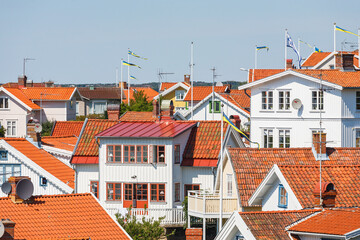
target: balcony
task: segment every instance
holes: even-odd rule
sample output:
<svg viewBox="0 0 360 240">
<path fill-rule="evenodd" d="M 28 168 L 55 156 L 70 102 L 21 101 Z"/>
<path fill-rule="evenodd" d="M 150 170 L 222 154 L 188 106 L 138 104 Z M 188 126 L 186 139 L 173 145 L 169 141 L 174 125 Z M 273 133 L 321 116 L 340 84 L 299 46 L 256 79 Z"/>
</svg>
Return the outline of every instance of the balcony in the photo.
<svg viewBox="0 0 360 240">
<path fill-rule="evenodd" d="M 188 215 L 203 218 L 219 218 L 220 202 L 220 196 L 218 191 L 208 192 L 200 190 L 201 191 L 188 191 Z M 229 218 L 233 212 L 239 210 L 238 206 L 238 202 L 237 198 L 233 197 L 223 197 L 223 218 Z"/>
</svg>

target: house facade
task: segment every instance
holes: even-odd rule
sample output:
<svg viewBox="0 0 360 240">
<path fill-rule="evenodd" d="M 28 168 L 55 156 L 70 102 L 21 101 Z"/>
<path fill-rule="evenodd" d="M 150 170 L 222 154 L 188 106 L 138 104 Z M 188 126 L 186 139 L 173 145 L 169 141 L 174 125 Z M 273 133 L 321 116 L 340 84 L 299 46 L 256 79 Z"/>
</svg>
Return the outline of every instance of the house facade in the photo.
<svg viewBox="0 0 360 240">
<path fill-rule="evenodd" d="M 185 75 L 185 80 L 184 82 L 172 83 L 166 82 L 161 84 L 160 90 L 160 94 L 154 98 L 154 99 L 158 100 L 160 95 L 162 100 L 168 100 L 173 102 L 175 112 L 183 112 L 187 110 L 188 106 L 184 99 L 187 93 L 190 88 L 190 77 L 187 75 Z"/>
</svg>

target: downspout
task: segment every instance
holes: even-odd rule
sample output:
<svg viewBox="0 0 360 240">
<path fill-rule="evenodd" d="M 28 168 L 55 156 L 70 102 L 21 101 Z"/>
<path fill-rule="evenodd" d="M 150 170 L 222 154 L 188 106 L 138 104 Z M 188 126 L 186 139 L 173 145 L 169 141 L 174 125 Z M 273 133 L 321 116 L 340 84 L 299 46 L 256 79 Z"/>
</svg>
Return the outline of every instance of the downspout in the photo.
<svg viewBox="0 0 360 240">
<path fill-rule="evenodd" d="M 245 94 L 250 98 L 252 97 L 247 93 L 247 91 L 248 89 L 244 89 Z"/>
</svg>

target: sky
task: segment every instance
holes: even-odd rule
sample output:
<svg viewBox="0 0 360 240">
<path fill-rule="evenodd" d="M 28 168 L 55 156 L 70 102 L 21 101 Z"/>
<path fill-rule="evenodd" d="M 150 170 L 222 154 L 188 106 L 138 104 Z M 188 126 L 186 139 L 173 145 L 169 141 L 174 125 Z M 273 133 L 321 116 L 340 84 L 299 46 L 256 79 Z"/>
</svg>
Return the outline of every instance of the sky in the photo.
<svg viewBox="0 0 360 240">
<path fill-rule="evenodd" d="M 286 28 L 297 46 L 298 38 L 325 51 L 333 51 L 333 25 L 336 21 L 338 26 L 357 33 L 360 23 L 360 2 L 356 0 L 324 0 L 308 1 L 262 0 L 256 1 L 226 0 L 219 1 L 209 0 L 138 0 L 134 1 L 112 0 L 97 1 L 93 0 L 63 0 L 59 1 L 21 0 L 0 0 L 0 83 L 15 82 L 23 72 L 23 58 L 35 58 L 26 64 L 26 75 L 36 83 L 51 80 L 61 84 L 77 84 L 116 83 L 116 69 L 121 69 L 121 58 L 127 61 L 127 49 L 149 59 L 144 60 L 131 57 L 129 61 L 138 65 L 142 68 L 130 67 L 130 75 L 138 78 L 131 83 L 142 83 L 159 81 L 158 71 L 175 74 L 164 75 L 162 81 L 174 82 L 183 80 L 183 76 L 190 73 L 190 45 L 194 41 L 194 80 L 212 82 L 212 67 L 216 67 L 217 81 L 247 81 L 247 73 L 239 68 L 249 69 L 254 67 L 255 45 L 269 47 L 269 51 L 264 50 L 258 51 L 258 68 L 284 68 L 284 33 Z M 358 43 L 356 36 L 337 31 L 337 50 L 341 50 L 342 41 Z M 301 54 L 304 59 L 311 54 L 312 49 L 302 43 Z M 288 47 L 288 57 L 296 60 L 296 55 Z M 123 67 L 123 79 L 127 81 L 127 67 Z M 344 50 L 349 50 L 349 46 L 345 45 Z"/>
</svg>

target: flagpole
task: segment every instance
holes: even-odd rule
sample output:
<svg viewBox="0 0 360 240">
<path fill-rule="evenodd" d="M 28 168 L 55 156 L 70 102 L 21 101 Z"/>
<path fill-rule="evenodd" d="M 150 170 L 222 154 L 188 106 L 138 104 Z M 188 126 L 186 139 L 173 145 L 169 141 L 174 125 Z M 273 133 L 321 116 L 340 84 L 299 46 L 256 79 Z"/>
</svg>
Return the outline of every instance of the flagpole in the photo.
<svg viewBox="0 0 360 240">
<path fill-rule="evenodd" d="M 300 38 L 298 38 L 298 50 L 300 57 L 301 55 L 301 54 L 300 47 L 301 47 L 300 44 L 301 46 L 300 42 Z"/>
<path fill-rule="evenodd" d="M 191 120 L 193 120 L 193 42 L 191 42 L 191 58 L 190 69 L 191 91 Z"/>
<path fill-rule="evenodd" d="M 287 63 L 286 65 L 287 59 L 287 29 L 285 29 L 285 46 L 284 44 L 285 50 L 285 57 L 284 68 L 286 71 Z"/>
<path fill-rule="evenodd" d="M 121 67 L 120 71 L 121 77 L 120 75 L 121 81 L 120 89 L 121 99 L 120 104 L 122 103 L 123 99 L 123 58 L 121 58 Z"/>
<path fill-rule="evenodd" d="M 220 128 L 221 134 L 221 143 L 220 158 L 220 162 L 219 166 L 220 172 L 220 207 L 219 226 L 219 232 L 220 232 L 222 228 L 223 210 L 223 120 L 224 116 L 223 109 L 224 104 L 221 103 L 221 130 Z"/>
<path fill-rule="evenodd" d="M 128 106 L 130 106 L 130 74 L 129 69 L 130 71 L 130 67 L 128 64 Z M 128 52 L 128 63 L 130 63 L 130 57 Z M 129 52 L 129 47 L 128 50 Z"/>
<path fill-rule="evenodd" d="M 358 66 L 360 69 L 360 28 L 358 28 Z"/>
<path fill-rule="evenodd" d="M 118 67 L 116 67 L 116 82 L 115 87 L 119 86 L 118 85 L 118 73 L 119 75 Z"/>
<path fill-rule="evenodd" d="M 257 69 L 257 45 L 255 45 L 255 62 L 254 69 L 252 75 L 252 83 L 254 81 L 255 69 Z"/>
<path fill-rule="evenodd" d="M 334 34 L 333 32 L 334 36 L 334 52 L 336 52 L 336 23 L 334 23 L 334 30 L 333 28 Z"/>
</svg>

